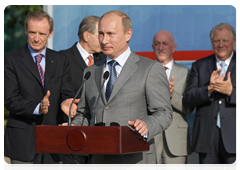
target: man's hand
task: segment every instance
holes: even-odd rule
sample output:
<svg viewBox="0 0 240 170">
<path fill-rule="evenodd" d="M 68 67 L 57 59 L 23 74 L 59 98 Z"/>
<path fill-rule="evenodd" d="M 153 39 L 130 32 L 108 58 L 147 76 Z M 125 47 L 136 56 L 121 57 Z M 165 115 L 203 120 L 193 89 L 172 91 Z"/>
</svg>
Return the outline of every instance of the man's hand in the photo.
<svg viewBox="0 0 240 170">
<path fill-rule="evenodd" d="M 40 105 L 39 112 L 41 114 L 47 114 L 48 112 L 48 108 L 50 105 L 49 96 L 50 98 L 50 91 L 48 90 L 46 95 L 44 96 L 43 100 L 42 100 Z"/>
<path fill-rule="evenodd" d="M 214 70 L 211 75 L 210 80 L 210 85 L 208 87 L 208 94 L 211 94 L 215 91 L 214 86 L 216 80 L 219 79 L 219 76 L 222 69 L 217 69 L 219 70 Z"/>
<path fill-rule="evenodd" d="M 68 116 L 69 116 L 69 112 L 70 106 L 72 102 L 73 98 L 69 98 L 71 99 L 66 99 L 62 104 L 61 108 L 64 113 Z M 77 111 L 77 105 L 76 105 L 80 100 L 81 99 L 76 99 L 72 105 L 71 110 L 71 118 L 72 118 L 76 115 Z"/>
<path fill-rule="evenodd" d="M 172 97 L 174 89 L 174 81 L 173 83 L 174 79 L 174 76 L 172 76 L 170 82 L 169 81 L 170 93 L 170 97 Z"/>
<path fill-rule="evenodd" d="M 148 130 L 147 126 L 144 121 L 137 119 L 133 120 L 135 121 L 128 121 L 128 124 L 133 127 L 137 132 L 138 130 L 138 132 L 141 136 L 145 136 L 143 135 L 147 134 Z"/>
<path fill-rule="evenodd" d="M 214 89 L 220 93 L 230 96 L 231 96 L 232 92 L 233 89 L 231 79 L 231 75 L 230 77 L 231 72 L 229 72 L 227 76 L 227 80 L 225 81 L 224 82 L 225 74 L 222 75 L 221 78 L 218 78 L 213 85 Z"/>
</svg>

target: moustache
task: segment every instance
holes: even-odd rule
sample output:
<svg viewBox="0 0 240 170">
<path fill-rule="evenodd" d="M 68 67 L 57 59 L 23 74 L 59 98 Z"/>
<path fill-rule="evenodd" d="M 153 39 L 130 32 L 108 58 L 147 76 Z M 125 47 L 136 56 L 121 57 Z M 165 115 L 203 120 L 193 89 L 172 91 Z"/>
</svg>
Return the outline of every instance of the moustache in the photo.
<svg viewBox="0 0 240 170">
<path fill-rule="evenodd" d="M 157 53 L 166 53 L 166 51 L 164 50 L 158 50 Z"/>
</svg>

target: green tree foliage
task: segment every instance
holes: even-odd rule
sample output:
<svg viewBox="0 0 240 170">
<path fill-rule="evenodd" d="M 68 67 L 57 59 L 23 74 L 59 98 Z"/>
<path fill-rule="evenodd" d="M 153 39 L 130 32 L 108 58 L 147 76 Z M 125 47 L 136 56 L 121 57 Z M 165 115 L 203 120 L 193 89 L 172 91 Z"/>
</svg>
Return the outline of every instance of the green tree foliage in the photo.
<svg viewBox="0 0 240 170">
<path fill-rule="evenodd" d="M 25 36 L 24 29 L 24 22 L 27 15 L 33 11 L 42 9 L 42 5 L 10 5 L 6 7 L 4 11 L 4 53 L 14 50 L 23 46 L 26 44 L 27 37 Z"/>
</svg>

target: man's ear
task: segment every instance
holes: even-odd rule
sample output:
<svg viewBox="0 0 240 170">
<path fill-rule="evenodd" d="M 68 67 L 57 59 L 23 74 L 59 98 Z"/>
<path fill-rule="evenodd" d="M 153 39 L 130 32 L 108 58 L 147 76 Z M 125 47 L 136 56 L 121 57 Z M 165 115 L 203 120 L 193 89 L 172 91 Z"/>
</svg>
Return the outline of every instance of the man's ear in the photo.
<svg viewBox="0 0 240 170">
<path fill-rule="evenodd" d="M 173 46 L 172 53 L 174 53 L 177 47 L 177 44 L 174 44 Z"/>
<path fill-rule="evenodd" d="M 88 42 L 89 40 L 89 32 L 87 31 L 86 30 L 83 34 L 83 38 L 85 42 Z"/>
<path fill-rule="evenodd" d="M 129 42 L 131 38 L 132 34 L 132 29 L 130 28 L 126 33 L 126 42 Z"/>
<path fill-rule="evenodd" d="M 48 37 L 50 39 L 52 37 L 54 30 L 54 28 L 50 33 Z"/>
</svg>

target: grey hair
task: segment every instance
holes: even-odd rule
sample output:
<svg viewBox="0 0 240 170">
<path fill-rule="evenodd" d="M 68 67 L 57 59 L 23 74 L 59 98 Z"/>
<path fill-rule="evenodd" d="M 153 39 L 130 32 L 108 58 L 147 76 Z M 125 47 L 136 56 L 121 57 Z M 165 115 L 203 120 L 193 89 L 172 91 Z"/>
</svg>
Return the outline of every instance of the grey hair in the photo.
<svg viewBox="0 0 240 170">
<path fill-rule="evenodd" d="M 210 33 L 210 39 L 214 38 L 213 37 L 213 32 L 217 29 L 221 29 L 225 28 L 229 29 L 229 30 L 231 34 L 233 39 L 236 40 L 236 34 L 234 29 L 230 24 L 226 23 L 221 23 L 219 24 L 214 27 L 213 28 Z"/>
<path fill-rule="evenodd" d="M 86 31 L 91 32 L 89 33 L 94 34 L 96 30 L 96 24 L 98 24 L 100 17 L 96 16 L 88 16 L 84 18 L 81 22 L 79 26 L 78 35 L 79 39 L 82 40 L 83 38 L 83 33 Z"/>
<path fill-rule="evenodd" d="M 53 28 L 54 25 L 53 20 L 47 13 L 42 10 L 38 10 L 33 12 L 29 14 L 28 14 L 25 20 L 24 25 L 25 29 L 28 29 L 28 24 L 29 22 L 32 18 L 40 21 L 41 20 L 44 18 L 46 18 L 48 21 L 50 28 L 50 32 L 52 32 Z"/>
</svg>

